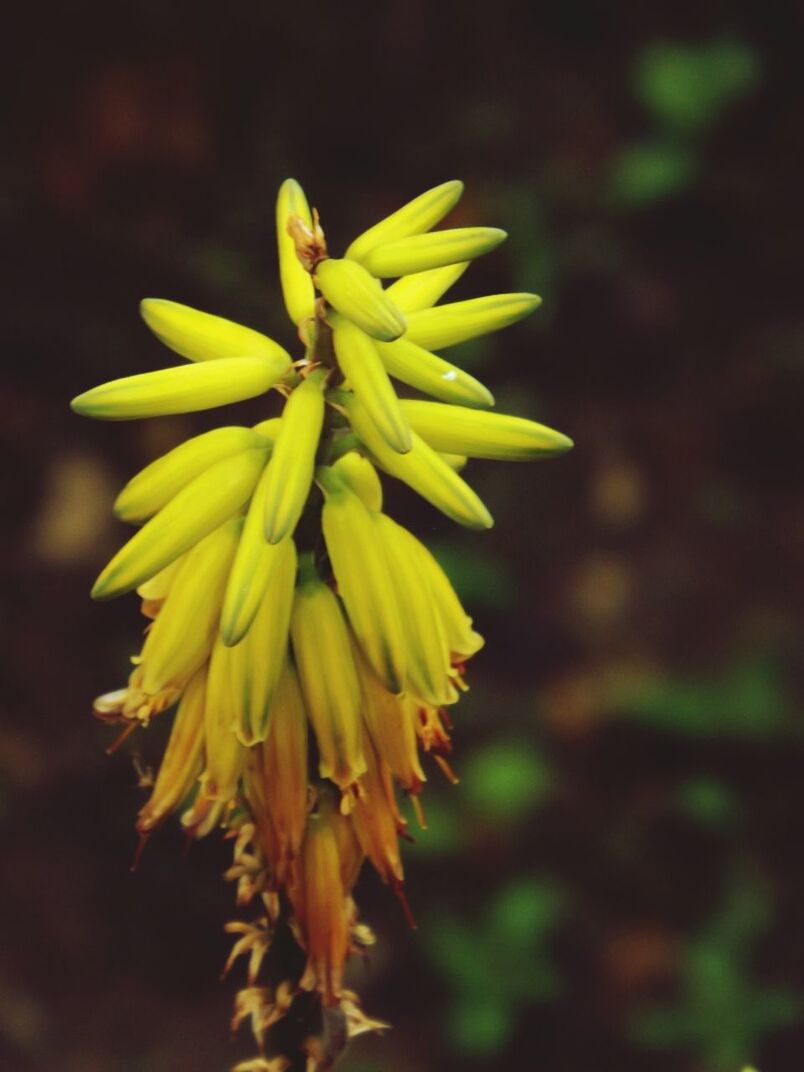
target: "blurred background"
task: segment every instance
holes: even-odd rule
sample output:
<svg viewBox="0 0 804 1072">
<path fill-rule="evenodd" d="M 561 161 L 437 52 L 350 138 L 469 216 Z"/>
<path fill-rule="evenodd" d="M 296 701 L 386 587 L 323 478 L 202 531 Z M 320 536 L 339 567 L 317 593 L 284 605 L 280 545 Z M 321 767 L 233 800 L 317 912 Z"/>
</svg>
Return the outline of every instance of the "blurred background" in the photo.
<svg viewBox="0 0 804 1072">
<path fill-rule="evenodd" d="M 804 1063 L 804 747 L 799 644 L 804 506 L 794 483 L 801 456 L 804 327 L 799 266 L 803 150 L 800 5 L 737 3 L 429 3 L 413 0 L 308 7 L 249 1 L 220 4 L 79 1 L 19 6 L 7 28 L 3 79 L 8 157 L 0 170 L 0 221 L 4 256 L 2 617 L 0 1067 L 11 1072 L 217 1072 L 252 1051 L 226 1034 L 235 981 L 219 984 L 234 891 L 220 879 L 231 851 L 212 837 L 185 857 L 175 825 L 152 838 L 138 873 L 129 873 L 141 796 L 132 751 L 148 764 L 159 754 L 159 730 L 109 759 L 110 733 L 90 717 L 92 696 L 122 684 L 142 630 L 135 599 L 91 605 L 89 584 L 126 532 L 110 515 L 115 490 L 136 470 L 190 433 L 265 416 L 260 401 L 197 417 L 97 425 L 70 415 L 68 398 L 99 382 L 171 362 L 137 317 L 141 296 L 169 297 L 252 325 L 293 345 L 277 285 L 272 208 L 279 181 L 293 174 L 320 210 L 332 250 L 424 188 L 457 176 L 468 184 L 453 223 L 502 225 L 511 238 L 460 281 L 456 298 L 516 289 L 541 292 L 545 305 L 527 322 L 451 353 L 494 390 L 500 409 L 533 416 L 575 437 L 575 452 L 540 466 L 473 463 L 467 473 L 497 518 L 490 534 L 459 532 L 414 496 L 387 486 L 388 509 L 433 545 L 487 639 L 455 718 L 457 788 L 432 769 L 424 803 L 431 828 L 407 848 L 408 892 L 420 929 L 409 933 L 393 896 L 366 872 L 357 895 L 380 943 L 352 976 L 369 1012 L 395 1025 L 383 1039 L 359 1039 L 343 1066 L 350 1072 L 480 1072 L 503 1068 L 569 1072 L 735 1072 L 750 1062 L 763 1072 L 798 1070 Z"/>
</svg>

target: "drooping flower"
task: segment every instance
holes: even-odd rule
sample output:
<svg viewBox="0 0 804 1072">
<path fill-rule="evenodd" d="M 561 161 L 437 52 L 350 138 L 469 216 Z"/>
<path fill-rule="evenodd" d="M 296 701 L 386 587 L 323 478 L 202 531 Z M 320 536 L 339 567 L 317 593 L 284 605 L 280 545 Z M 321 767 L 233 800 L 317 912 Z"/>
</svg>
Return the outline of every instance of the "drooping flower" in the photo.
<svg viewBox="0 0 804 1072">
<path fill-rule="evenodd" d="M 397 792 L 408 795 L 420 820 L 425 758 L 431 756 L 452 781 L 449 708 L 465 689 L 465 664 L 484 644 L 441 567 L 417 538 L 383 511 L 381 473 L 400 479 L 456 523 L 482 531 L 493 524 L 490 512 L 461 473 L 469 458 L 527 460 L 561 454 L 573 445 L 566 436 L 535 422 L 494 412 L 491 391 L 459 367 L 433 352 L 514 323 L 539 306 L 536 294 L 508 294 L 437 304 L 475 258 L 496 248 L 506 233 L 486 227 L 432 230 L 460 199 L 463 184 L 450 181 L 427 191 L 353 240 L 343 258 L 330 257 L 321 222 L 292 178 L 281 186 L 277 203 L 277 243 L 283 300 L 305 350 L 299 359 L 258 331 L 168 300 L 146 299 L 140 309 L 148 328 L 189 363 L 116 380 L 78 395 L 71 405 L 83 415 L 112 420 L 191 412 L 276 391 L 283 411 L 251 427 L 224 426 L 194 437 L 147 466 L 125 485 L 114 506 L 119 519 L 141 526 L 99 575 L 91 595 L 104 600 L 136 589 L 150 625 L 126 687 L 96 700 L 95 714 L 123 726 L 120 740 L 176 707 L 165 755 L 136 826 L 143 840 L 173 811 L 193 839 L 222 827 L 234 841 L 234 863 L 226 876 L 237 882 L 238 906 L 257 905 L 258 916 L 226 926 L 237 938 L 226 968 L 248 955 L 248 984 L 237 994 L 233 1027 L 248 1020 L 262 1055 L 237 1067 L 280 1070 L 291 1043 L 278 1024 L 296 1024 L 295 1054 L 304 1053 L 309 1071 L 330 1066 L 350 1037 L 386 1026 L 365 1016 L 342 980 L 349 957 L 374 939 L 358 918 L 352 890 L 365 858 L 405 902 L 399 836 L 406 831 Z M 394 380 L 436 399 L 398 398 Z"/>
</svg>

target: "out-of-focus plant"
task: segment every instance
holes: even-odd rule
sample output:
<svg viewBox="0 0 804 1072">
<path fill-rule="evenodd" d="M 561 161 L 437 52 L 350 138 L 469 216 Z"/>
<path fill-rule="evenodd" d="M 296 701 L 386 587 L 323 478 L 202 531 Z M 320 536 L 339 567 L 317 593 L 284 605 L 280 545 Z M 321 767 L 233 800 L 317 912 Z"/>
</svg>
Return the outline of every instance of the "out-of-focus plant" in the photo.
<svg viewBox="0 0 804 1072">
<path fill-rule="evenodd" d="M 713 918 L 685 948 L 680 965 L 680 993 L 675 1003 L 639 1011 L 633 1022 L 634 1037 L 644 1045 L 660 1049 L 669 1048 L 690 1049 L 703 1056 L 712 1072 L 728 1072 L 741 1065 L 755 1052 L 760 1041 L 767 1033 L 794 1022 L 800 1016 L 804 996 L 792 990 L 761 985 L 753 981 L 750 960 L 754 947 L 771 922 L 771 905 L 769 892 L 762 883 L 748 875 L 738 875 L 725 897 L 723 905 Z"/>
</svg>

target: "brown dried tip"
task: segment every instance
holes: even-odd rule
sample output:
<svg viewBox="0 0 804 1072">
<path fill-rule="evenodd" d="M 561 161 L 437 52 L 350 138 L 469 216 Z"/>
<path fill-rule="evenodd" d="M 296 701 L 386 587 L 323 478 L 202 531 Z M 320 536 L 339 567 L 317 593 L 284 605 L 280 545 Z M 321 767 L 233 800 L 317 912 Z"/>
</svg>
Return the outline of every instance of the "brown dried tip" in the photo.
<svg viewBox="0 0 804 1072">
<path fill-rule="evenodd" d="M 293 214 L 288 217 L 287 230 L 294 242 L 297 256 L 300 262 L 307 272 L 313 273 L 318 263 L 327 258 L 328 254 L 324 233 L 321 227 L 318 210 L 312 209 L 312 229 L 307 225 L 302 218 L 297 215 Z"/>
</svg>

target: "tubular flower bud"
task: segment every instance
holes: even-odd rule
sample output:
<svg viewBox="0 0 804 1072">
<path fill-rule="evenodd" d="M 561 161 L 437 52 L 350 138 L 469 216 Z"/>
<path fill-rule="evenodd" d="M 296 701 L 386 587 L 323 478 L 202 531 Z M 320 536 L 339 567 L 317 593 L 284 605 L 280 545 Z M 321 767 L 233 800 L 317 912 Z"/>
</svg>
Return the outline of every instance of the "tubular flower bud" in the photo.
<svg viewBox="0 0 804 1072">
<path fill-rule="evenodd" d="M 236 521 L 225 524 L 205 538 L 183 559 L 181 567 L 172 585 L 164 606 L 147 635 L 140 660 L 141 686 L 144 692 L 153 695 L 170 688 L 180 690 L 209 657 L 216 633 L 226 579 L 238 540 L 240 525 Z"/>
<path fill-rule="evenodd" d="M 242 743 L 249 745 L 265 740 L 276 691 L 287 655 L 296 570 L 296 556 L 293 541 L 288 538 L 281 546 L 284 561 L 272 572 L 248 634 L 233 650 L 235 673 L 233 680 L 236 718 L 234 728 Z"/>
<path fill-rule="evenodd" d="M 320 754 L 319 771 L 321 777 L 330 779 L 343 790 L 351 786 L 365 769 L 360 732 L 360 704 L 359 687 L 350 648 L 348 631 L 336 597 L 318 575 L 310 555 L 300 561 L 300 581 L 296 592 L 291 620 L 292 645 L 308 715 L 313 726 Z"/>
<path fill-rule="evenodd" d="M 391 450 L 382 439 L 356 396 L 351 396 L 345 403 L 351 425 L 380 468 L 404 482 L 448 517 L 460 524 L 473 529 L 484 529 L 492 527 L 493 521 L 487 509 L 476 494 L 421 438 L 414 434 L 412 450 L 408 454 L 400 455 Z"/>
<path fill-rule="evenodd" d="M 241 720 L 238 706 L 242 701 L 242 690 L 238 678 L 240 660 L 238 650 L 226 647 L 218 637 L 215 642 L 210 659 L 205 704 L 205 743 L 206 767 L 201 779 L 202 796 L 225 805 L 235 797 L 246 757 L 246 748 L 235 735 L 235 728 Z"/>
<path fill-rule="evenodd" d="M 166 749 L 156 779 L 152 793 L 147 803 L 140 811 L 136 828 L 140 834 L 146 834 L 176 808 L 189 793 L 201 772 L 204 741 L 204 705 L 206 686 L 206 667 L 202 667 L 190 681 L 180 701 Z"/>
<path fill-rule="evenodd" d="M 398 810 L 389 766 L 379 756 L 371 739 L 366 735 L 364 742 L 364 749 L 367 759 L 367 769 L 360 781 L 361 789 L 351 816 L 360 846 L 384 882 L 389 883 L 396 888 L 400 888 L 404 879 L 404 873 L 399 850 L 399 833 L 406 831 L 406 825 Z"/>
<path fill-rule="evenodd" d="M 350 946 L 350 906 L 342 875 L 342 862 L 335 827 L 340 818 L 330 803 L 327 807 L 322 803 L 317 811 L 309 816 L 304 839 L 300 870 L 299 891 L 296 898 L 296 914 L 308 957 L 307 966 L 300 982 L 302 988 L 320 990 L 324 1004 L 330 1006 L 336 1004 L 342 992 L 343 970 Z"/>
<path fill-rule="evenodd" d="M 352 451 L 341 458 L 332 465 L 333 470 L 341 481 L 353 492 L 357 495 L 368 509 L 378 511 L 382 509 L 382 486 L 376 470 L 369 460 L 356 452 Z"/>
<path fill-rule="evenodd" d="M 333 339 L 339 366 L 380 434 L 390 448 L 399 453 L 406 453 L 412 448 L 411 432 L 401 410 L 400 404 L 374 340 L 352 322 L 343 318 L 336 318 L 333 328 Z"/>
<path fill-rule="evenodd" d="M 436 450 L 483 458 L 513 461 L 525 461 L 564 453 L 573 447 L 572 440 L 559 432 L 533 421 L 518 417 L 429 402 L 411 400 L 403 402 L 403 409 L 413 428 Z"/>
<path fill-rule="evenodd" d="M 151 331 L 168 347 L 191 361 L 202 361 L 241 357 L 261 357 L 283 365 L 283 372 L 291 363 L 290 355 L 278 343 L 259 332 L 223 318 L 169 300 L 149 298 L 140 303 L 140 313 Z"/>
<path fill-rule="evenodd" d="M 378 540 L 372 514 L 358 497 L 339 481 L 333 471 L 322 467 L 318 472 L 317 478 L 324 491 L 325 499 L 322 515 L 322 527 L 339 594 L 344 603 L 350 624 L 370 664 L 389 690 L 395 693 L 403 691 L 406 674 L 406 652 L 398 603 L 389 575 L 387 558 Z"/>
<path fill-rule="evenodd" d="M 515 293 L 489 296 L 420 310 L 410 316 L 408 326 L 407 339 L 427 349 L 442 349 L 514 324 L 537 309 L 541 304 L 541 298 L 535 294 L 523 293 Z"/>
<path fill-rule="evenodd" d="M 223 459 L 193 480 L 137 532 L 111 560 L 97 579 L 91 593 L 94 599 L 108 599 L 134 588 L 160 571 L 236 513 L 249 498 L 268 457 L 268 447 L 250 449 L 230 459 Z"/>
<path fill-rule="evenodd" d="M 455 702 L 457 694 L 451 679 L 450 651 L 444 626 L 426 587 L 421 584 L 419 562 L 414 537 L 384 514 L 376 514 L 373 519 L 378 540 L 383 550 L 404 631 L 407 659 L 407 680 L 410 692 L 416 697 L 436 706 Z"/>
<path fill-rule="evenodd" d="M 224 877 L 235 884 L 237 906 L 258 906 L 256 917 L 226 924 L 235 941 L 225 969 L 247 956 L 247 982 L 235 999 L 234 1029 L 249 1023 L 262 1055 L 236 1068 L 278 1072 L 286 1066 L 324 1072 L 353 1036 L 385 1026 L 365 1015 L 342 981 L 347 958 L 375 940 L 358 916 L 352 892 L 366 857 L 405 905 L 400 838 L 407 831 L 395 798 L 396 787 L 409 794 L 423 829 L 424 753 L 453 781 L 449 713 L 466 687 L 466 662 L 484 645 L 445 573 L 423 544 L 384 512 L 379 470 L 403 482 L 456 523 L 482 531 L 493 524 L 487 507 L 459 474 L 468 457 L 520 460 L 558 455 L 573 445 L 567 437 L 531 420 L 484 411 L 495 402 L 485 385 L 432 351 L 511 324 L 538 307 L 535 294 L 506 294 L 436 305 L 473 260 L 501 242 L 506 233 L 482 226 L 432 231 L 458 200 L 463 186 L 454 180 L 428 190 L 357 237 L 342 258 L 330 257 L 321 223 L 295 179 L 281 186 L 276 207 L 277 246 L 284 303 L 304 351 L 293 355 L 258 331 L 171 301 L 145 299 L 141 316 L 163 343 L 194 363 L 114 381 L 77 396 L 72 408 L 85 415 L 114 420 L 198 410 L 255 396 L 276 386 L 283 413 L 268 410 L 253 427 L 223 426 L 192 437 L 132 476 L 115 501 L 116 517 L 141 526 L 101 572 L 91 594 L 104 600 L 136 588 L 149 629 L 125 687 L 97 698 L 93 710 L 99 720 L 123 725 L 113 749 L 177 703 L 165 753 L 136 824 L 142 841 L 174 810 L 189 839 L 222 829 L 233 844 L 233 862 Z M 398 400 L 394 380 L 438 400 Z M 307 961 L 291 951 L 294 939 Z"/>
<path fill-rule="evenodd" d="M 264 437 L 251 429 L 240 427 L 219 428 L 187 440 L 143 469 L 128 482 L 115 500 L 114 513 L 120 520 L 137 523 L 147 520 L 165 506 L 184 487 L 212 465 L 250 448 L 265 446 Z"/>
<path fill-rule="evenodd" d="M 270 719 L 265 740 L 257 747 L 250 749 L 245 788 L 247 796 L 254 798 L 257 804 L 252 810 L 262 841 L 262 847 L 278 886 L 283 886 L 288 880 L 290 867 L 299 855 L 308 812 L 308 751 L 307 716 L 296 672 L 291 663 L 286 660 L 271 707 Z"/>
<path fill-rule="evenodd" d="M 276 224 L 278 255 L 281 284 L 284 301 L 290 319 L 296 324 L 313 317 L 315 312 L 315 289 L 311 278 L 300 262 L 296 252 L 296 245 L 288 227 L 292 217 L 298 218 L 311 230 L 313 225 L 311 213 L 302 188 L 294 179 L 287 179 L 281 184 L 276 207 Z"/>
<path fill-rule="evenodd" d="M 321 292 L 333 308 L 349 319 L 370 336 L 387 341 L 398 338 L 405 330 L 405 320 L 383 291 L 381 285 L 357 261 L 328 258 L 316 266 L 315 280 Z"/>
<path fill-rule="evenodd" d="M 470 261 L 493 250 L 503 242 L 507 236 L 506 232 L 497 228 L 473 227 L 438 231 L 403 238 L 376 246 L 362 259 L 366 269 L 376 278 L 394 278 L 437 268 L 463 261 Z"/>
<path fill-rule="evenodd" d="M 394 777 L 407 792 L 414 794 L 419 793 L 426 778 L 419 761 L 415 725 L 415 720 L 418 716 L 416 703 L 408 696 L 396 696 L 385 689 L 366 661 L 356 645 L 357 650 L 355 659 L 360 681 L 362 710 L 364 721 L 377 752 L 388 765 Z"/>
<path fill-rule="evenodd" d="M 265 535 L 269 543 L 276 544 L 293 532 L 301 514 L 311 487 L 315 456 L 319 441 L 324 413 L 324 377 L 316 370 L 292 392 L 285 406 L 281 426 L 277 435 L 263 490 Z"/>
<path fill-rule="evenodd" d="M 198 411 L 264 394 L 285 374 L 289 363 L 275 358 L 237 357 L 210 362 L 175 367 L 121 378 L 104 384 L 83 393 L 72 400 L 71 407 L 79 415 L 108 420 L 125 420 Z"/>
<path fill-rule="evenodd" d="M 346 251 L 346 257 L 358 261 L 364 260 L 366 255 L 379 245 L 428 231 L 445 217 L 459 200 L 463 192 L 464 184 L 458 180 L 451 180 L 426 191 L 354 239 Z"/>
<path fill-rule="evenodd" d="M 402 276 L 386 288 L 386 293 L 402 313 L 406 315 L 435 305 L 439 300 L 462 276 L 472 262 L 465 261 L 454 264 L 450 264 L 418 273 Z"/>
<path fill-rule="evenodd" d="M 268 472 L 266 467 L 252 497 L 228 580 L 221 619 L 221 635 L 225 644 L 231 646 L 240 642 L 250 629 L 268 587 L 274 581 L 281 584 L 281 592 L 292 591 L 296 568 L 295 546 L 291 537 L 287 536 L 277 544 L 268 544 L 264 533 L 265 495 Z"/>
<path fill-rule="evenodd" d="M 463 370 L 412 342 L 406 337 L 391 343 L 376 343 L 376 347 L 385 370 L 392 376 L 404 383 L 445 402 L 456 403 L 469 406 L 493 406 L 494 400 L 493 395 L 484 385 Z"/>
</svg>

